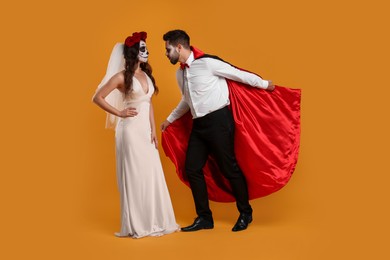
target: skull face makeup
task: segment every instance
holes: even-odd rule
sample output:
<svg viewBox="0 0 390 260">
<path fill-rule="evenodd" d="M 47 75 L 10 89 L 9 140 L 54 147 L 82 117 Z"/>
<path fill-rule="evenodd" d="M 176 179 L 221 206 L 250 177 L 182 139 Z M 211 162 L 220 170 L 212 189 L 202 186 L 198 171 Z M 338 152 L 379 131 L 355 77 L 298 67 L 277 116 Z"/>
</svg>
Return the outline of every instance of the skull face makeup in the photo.
<svg viewBox="0 0 390 260">
<path fill-rule="evenodd" d="M 138 57 L 139 61 L 143 62 L 147 62 L 148 58 L 148 55 L 149 53 L 147 49 L 145 41 L 141 40 L 139 43 L 139 52 Z"/>
</svg>

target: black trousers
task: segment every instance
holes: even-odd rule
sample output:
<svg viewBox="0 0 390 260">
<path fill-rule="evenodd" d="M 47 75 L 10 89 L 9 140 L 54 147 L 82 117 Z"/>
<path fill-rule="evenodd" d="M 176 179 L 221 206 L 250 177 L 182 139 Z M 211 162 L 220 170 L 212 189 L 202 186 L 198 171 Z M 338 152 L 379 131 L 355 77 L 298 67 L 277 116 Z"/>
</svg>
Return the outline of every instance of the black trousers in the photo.
<svg viewBox="0 0 390 260">
<path fill-rule="evenodd" d="M 191 188 L 195 204 L 197 215 L 203 217 L 212 221 L 212 213 L 209 207 L 209 203 L 205 179 L 202 170 L 210 153 L 213 155 L 221 171 L 230 182 L 239 212 L 250 214 L 253 212 L 249 202 L 247 184 L 244 176 L 236 160 L 234 152 L 234 121 L 231 112 L 227 107 L 225 107 L 200 118 L 194 119 L 192 131 L 190 137 L 187 151 L 185 164 L 186 172 Z"/>
</svg>

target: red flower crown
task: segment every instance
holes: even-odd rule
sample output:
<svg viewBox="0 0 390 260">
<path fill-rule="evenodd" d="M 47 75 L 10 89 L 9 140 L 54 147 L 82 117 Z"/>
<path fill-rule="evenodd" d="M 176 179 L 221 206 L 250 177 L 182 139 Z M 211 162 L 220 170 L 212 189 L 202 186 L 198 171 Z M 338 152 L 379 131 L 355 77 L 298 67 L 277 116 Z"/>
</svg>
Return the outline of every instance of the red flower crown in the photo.
<svg viewBox="0 0 390 260">
<path fill-rule="evenodd" d="M 125 41 L 125 45 L 129 47 L 130 47 L 139 42 L 142 40 L 145 41 L 147 37 L 147 33 L 142 31 L 143 32 L 136 32 L 131 35 L 133 36 L 128 36 Z"/>
</svg>

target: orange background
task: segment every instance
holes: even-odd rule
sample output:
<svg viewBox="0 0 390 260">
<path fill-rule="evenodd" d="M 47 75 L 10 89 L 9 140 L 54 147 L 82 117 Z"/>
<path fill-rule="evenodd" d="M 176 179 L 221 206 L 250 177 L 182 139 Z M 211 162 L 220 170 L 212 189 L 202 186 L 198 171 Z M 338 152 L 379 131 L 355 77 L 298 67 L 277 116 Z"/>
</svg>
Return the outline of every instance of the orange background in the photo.
<svg viewBox="0 0 390 260">
<path fill-rule="evenodd" d="M 1 259 L 195 259 L 202 257 L 229 259 L 388 259 L 389 209 L 389 168 L 386 163 L 389 156 L 389 82 L 387 78 L 389 71 L 389 7 L 384 1 L 310 1 L 306 0 L 288 1 L 196 1 L 198 8 L 193 8 L 189 2 L 165 0 L 133 1 L 118 0 L 106 1 L 56 1 L 39 0 L 2 3 L 0 13 L 1 39 L 0 43 L 1 85 L 1 222 Z M 158 126 L 175 106 L 180 97 L 174 77 L 176 68 L 166 60 L 162 34 L 177 27 L 190 33 L 192 44 L 211 54 L 215 54 L 236 65 L 258 73 L 279 85 L 302 89 L 302 130 L 300 155 L 295 173 L 287 186 L 275 194 L 253 201 L 254 221 L 246 232 L 234 233 L 230 231 L 238 215 L 234 204 L 212 203 L 215 221 L 215 230 L 192 233 L 178 233 L 159 238 L 119 239 L 112 235 L 119 227 L 119 199 L 115 177 L 114 132 L 104 129 L 105 113 L 91 102 L 91 97 L 104 74 L 112 47 L 134 31 L 147 30 L 150 59 L 161 93 L 153 99 Z M 159 148 L 178 223 L 182 225 L 190 224 L 195 216 L 190 190 L 178 181 L 172 164 Z"/>
</svg>

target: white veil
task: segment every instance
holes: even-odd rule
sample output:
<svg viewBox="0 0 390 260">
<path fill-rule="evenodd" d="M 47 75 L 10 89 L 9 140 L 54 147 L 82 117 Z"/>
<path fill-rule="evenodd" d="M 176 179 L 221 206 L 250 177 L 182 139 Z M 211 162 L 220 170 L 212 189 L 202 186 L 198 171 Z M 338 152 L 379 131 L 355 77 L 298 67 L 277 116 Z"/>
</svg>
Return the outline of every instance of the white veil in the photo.
<svg viewBox="0 0 390 260">
<path fill-rule="evenodd" d="M 125 69 L 124 67 L 125 61 L 123 56 L 124 44 L 118 42 L 114 47 L 111 54 L 108 64 L 105 76 L 99 85 L 97 89 L 101 88 L 112 76 L 121 71 Z M 110 94 L 105 97 L 105 101 L 115 108 L 119 110 L 123 110 L 123 95 L 118 89 L 114 89 Z M 107 113 L 106 124 L 106 128 L 115 129 L 118 119 L 118 117 L 110 113 Z"/>
</svg>

